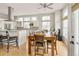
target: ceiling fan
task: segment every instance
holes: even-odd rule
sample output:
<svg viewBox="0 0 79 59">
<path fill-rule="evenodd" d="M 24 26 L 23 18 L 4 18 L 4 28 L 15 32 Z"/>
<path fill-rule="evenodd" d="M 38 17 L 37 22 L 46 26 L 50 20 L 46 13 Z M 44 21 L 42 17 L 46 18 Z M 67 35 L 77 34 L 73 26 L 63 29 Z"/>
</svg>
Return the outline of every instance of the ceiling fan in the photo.
<svg viewBox="0 0 79 59">
<path fill-rule="evenodd" d="M 53 3 L 40 3 L 41 8 L 40 6 L 38 9 L 46 8 L 51 9 L 53 9 L 53 8 L 49 6 L 53 5 Z"/>
</svg>

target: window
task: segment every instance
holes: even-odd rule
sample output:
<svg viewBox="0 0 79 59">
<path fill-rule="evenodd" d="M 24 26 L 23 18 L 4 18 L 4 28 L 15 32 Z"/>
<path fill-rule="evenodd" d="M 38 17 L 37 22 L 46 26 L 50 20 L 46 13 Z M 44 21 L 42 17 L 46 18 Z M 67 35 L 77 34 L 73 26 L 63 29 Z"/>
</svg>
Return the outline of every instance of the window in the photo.
<svg viewBox="0 0 79 59">
<path fill-rule="evenodd" d="M 26 17 L 25 16 L 24 21 L 30 21 L 30 17 Z"/>
<path fill-rule="evenodd" d="M 50 28 L 50 16 L 43 16 L 42 19 L 42 29 L 44 30 L 48 30 L 49 32 Z"/>
<path fill-rule="evenodd" d="M 30 25 L 29 27 L 30 22 L 24 22 L 24 28 L 30 28 Z"/>
<path fill-rule="evenodd" d="M 17 23 L 18 23 L 18 27 L 29 28 L 31 27 L 29 25 L 31 22 L 35 24 L 35 26 L 38 25 L 37 21 L 37 17 L 21 17 L 23 18 L 18 18 Z"/>
<path fill-rule="evenodd" d="M 32 22 L 34 27 L 38 27 L 39 23 L 37 19 L 37 17 L 31 17 L 31 24 Z"/>
<path fill-rule="evenodd" d="M 32 22 L 33 21 L 37 21 L 37 18 L 35 17 L 31 17 Z"/>
<path fill-rule="evenodd" d="M 68 39 L 68 20 L 64 20 L 63 23 L 63 35 L 64 39 Z"/>
<path fill-rule="evenodd" d="M 18 20 L 16 20 L 18 24 L 18 27 L 23 27 L 23 18 L 18 18 Z"/>
<path fill-rule="evenodd" d="M 42 29 L 44 30 L 48 30 L 49 32 L 50 28 L 50 22 L 42 22 Z"/>
<path fill-rule="evenodd" d="M 42 19 L 42 21 L 50 21 L 50 16 L 43 16 Z"/>
<path fill-rule="evenodd" d="M 25 17 L 24 20 L 23 24 L 24 22 L 24 26 L 22 27 L 26 28 L 30 28 L 30 26 L 29 26 L 31 18 L 29 17 Z"/>
<path fill-rule="evenodd" d="M 23 18 L 17 18 L 19 19 L 15 21 L 23 21 Z"/>
<path fill-rule="evenodd" d="M 66 44 L 67 44 L 68 38 L 68 7 L 66 6 L 63 10 L 62 15 L 62 19 L 63 19 L 62 23 L 63 33 L 63 39 L 64 39 Z"/>
</svg>

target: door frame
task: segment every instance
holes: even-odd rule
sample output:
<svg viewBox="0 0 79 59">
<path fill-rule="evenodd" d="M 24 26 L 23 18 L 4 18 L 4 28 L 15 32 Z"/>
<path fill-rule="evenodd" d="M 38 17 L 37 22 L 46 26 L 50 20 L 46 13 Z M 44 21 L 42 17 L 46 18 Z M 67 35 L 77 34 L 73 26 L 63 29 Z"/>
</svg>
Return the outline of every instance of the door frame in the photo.
<svg viewBox="0 0 79 59">
<path fill-rule="evenodd" d="M 75 38 L 71 37 L 74 36 L 74 31 L 73 28 L 75 24 L 74 24 L 74 21 L 73 21 L 74 19 L 73 19 L 73 12 L 72 12 L 72 7 L 71 4 L 68 4 L 68 12 L 69 14 L 68 14 L 68 56 L 75 56 L 76 54 L 75 54 L 75 50 L 74 49 L 75 48 L 75 45 L 74 44 L 76 44 L 76 42 L 75 42 Z M 73 41 L 74 43 L 73 45 L 70 42 Z M 79 38 L 79 34 L 78 34 L 78 38 Z M 79 26 L 78 26 L 78 29 L 79 29 Z M 79 33 L 79 30 L 78 33 Z M 78 21 L 79 22 L 79 21 Z M 78 24 L 79 24 L 79 23 Z M 79 43 L 79 42 L 78 42 Z"/>
<path fill-rule="evenodd" d="M 68 56 L 73 56 L 74 54 L 74 52 L 71 47 L 72 47 L 70 43 L 70 42 L 72 39 L 72 9 L 70 8 L 72 8 L 71 4 L 68 4 Z"/>
</svg>

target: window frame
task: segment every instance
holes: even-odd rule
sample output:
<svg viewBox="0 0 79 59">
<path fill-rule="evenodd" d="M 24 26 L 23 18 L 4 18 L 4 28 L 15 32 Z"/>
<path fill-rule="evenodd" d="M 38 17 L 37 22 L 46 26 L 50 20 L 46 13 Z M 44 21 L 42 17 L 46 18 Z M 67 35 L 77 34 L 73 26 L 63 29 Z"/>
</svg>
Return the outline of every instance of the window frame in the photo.
<svg viewBox="0 0 79 59">
<path fill-rule="evenodd" d="M 50 20 L 43 20 L 43 17 L 47 17 L 46 16 L 42 16 L 42 26 L 42 30 L 45 30 L 43 26 L 43 22 L 50 22 L 50 26 L 49 24 L 50 29 L 45 29 L 49 31 L 50 31 L 51 27 L 51 20 L 49 17 Z M 49 16 L 50 18 L 50 15 L 46 15 Z"/>
</svg>

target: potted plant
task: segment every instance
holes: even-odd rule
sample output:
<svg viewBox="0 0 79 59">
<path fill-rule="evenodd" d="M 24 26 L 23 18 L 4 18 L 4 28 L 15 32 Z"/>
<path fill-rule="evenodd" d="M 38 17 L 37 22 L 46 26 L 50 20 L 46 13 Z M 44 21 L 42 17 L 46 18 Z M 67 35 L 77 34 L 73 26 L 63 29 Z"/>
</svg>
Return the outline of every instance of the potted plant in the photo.
<svg viewBox="0 0 79 59">
<path fill-rule="evenodd" d="M 29 27 L 33 27 L 34 24 L 32 23 L 28 24 L 31 26 Z"/>
</svg>

